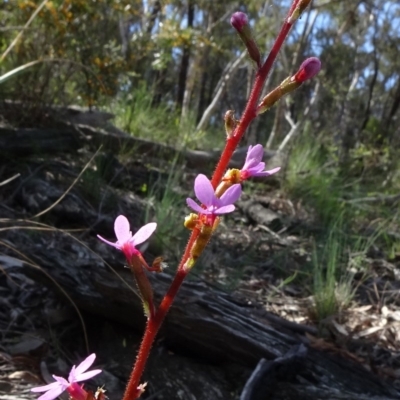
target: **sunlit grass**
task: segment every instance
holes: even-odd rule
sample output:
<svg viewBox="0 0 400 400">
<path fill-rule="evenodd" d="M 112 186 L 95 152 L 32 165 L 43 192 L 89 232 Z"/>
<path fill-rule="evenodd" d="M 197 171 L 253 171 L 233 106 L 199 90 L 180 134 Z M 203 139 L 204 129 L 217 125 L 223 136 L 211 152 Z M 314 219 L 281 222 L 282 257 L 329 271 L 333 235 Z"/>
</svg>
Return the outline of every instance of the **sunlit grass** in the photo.
<svg viewBox="0 0 400 400">
<path fill-rule="evenodd" d="M 182 118 L 179 112 L 174 108 L 174 104 L 162 103 L 154 105 L 150 90 L 145 85 L 141 85 L 129 93 L 119 95 L 112 103 L 108 110 L 116 115 L 114 122 L 117 127 L 133 136 L 144 139 L 173 146 L 179 148 L 204 149 L 210 150 L 216 147 L 221 148 L 225 140 L 225 136 L 222 118 L 221 119 L 221 129 L 219 133 L 214 130 L 200 131 L 196 131 L 196 122 L 194 116 L 190 114 L 186 117 Z"/>
<path fill-rule="evenodd" d="M 183 225 L 184 217 L 184 197 L 177 189 L 183 173 L 182 169 L 177 165 L 176 160 L 171 164 L 170 173 L 166 182 L 155 183 L 148 192 L 146 204 L 145 217 L 145 222 L 153 221 L 157 221 L 156 244 L 159 252 L 173 254 L 178 260 L 182 247 L 182 241 L 185 229 Z"/>
</svg>

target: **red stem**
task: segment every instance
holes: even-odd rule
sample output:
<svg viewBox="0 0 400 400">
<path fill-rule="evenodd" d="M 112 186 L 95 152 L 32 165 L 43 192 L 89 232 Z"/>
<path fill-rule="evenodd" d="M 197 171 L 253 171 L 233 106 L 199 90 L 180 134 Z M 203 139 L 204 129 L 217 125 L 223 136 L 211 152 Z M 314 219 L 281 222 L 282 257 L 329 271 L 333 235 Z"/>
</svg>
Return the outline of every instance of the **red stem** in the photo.
<svg viewBox="0 0 400 400">
<path fill-rule="evenodd" d="M 178 291 L 189 271 L 183 267 L 190 256 L 190 251 L 199 234 L 199 229 L 193 230 L 180 263 L 173 281 L 154 316 L 154 317 L 148 319 L 144 335 L 140 347 L 135 364 L 133 369 L 124 394 L 123 400 L 136 400 L 140 394 L 137 389 L 147 361 L 154 340 L 170 307 L 171 306 Z"/>
<path fill-rule="evenodd" d="M 191 235 L 173 281 L 154 316 L 148 319 L 145 331 L 134 367 L 131 374 L 124 396 L 122 400 L 135 400 L 141 395 L 137 389 L 147 361 L 153 342 L 168 311 L 180 287 L 189 271 L 183 267 L 188 259 L 189 259 L 192 247 L 200 232 L 196 228 Z M 232 137 L 228 139 L 214 173 L 211 181 L 215 189 L 219 183 L 228 165 L 230 159 L 237 146 L 251 122 L 256 116 L 256 108 L 263 86 L 281 47 L 288 34 L 292 25 L 286 21 L 296 7 L 300 0 L 294 0 L 279 34 L 266 60 L 257 73 L 253 88 L 239 124 L 234 132 Z"/>
<path fill-rule="evenodd" d="M 211 181 L 215 189 L 221 180 L 228 165 L 232 155 L 251 122 L 256 116 L 256 109 L 261 92 L 268 74 L 269 73 L 283 43 L 292 25 L 287 22 L 288 17 L 290 16 L 300 0 L 295 0 L 292 4 L 287 17 L 275 42 L 265 62 L 257 72 L 256 76 L 250 96 L 240 122 L 230 138 L 227 141 L 224 149 L 215 170 Z"/>
</svg>

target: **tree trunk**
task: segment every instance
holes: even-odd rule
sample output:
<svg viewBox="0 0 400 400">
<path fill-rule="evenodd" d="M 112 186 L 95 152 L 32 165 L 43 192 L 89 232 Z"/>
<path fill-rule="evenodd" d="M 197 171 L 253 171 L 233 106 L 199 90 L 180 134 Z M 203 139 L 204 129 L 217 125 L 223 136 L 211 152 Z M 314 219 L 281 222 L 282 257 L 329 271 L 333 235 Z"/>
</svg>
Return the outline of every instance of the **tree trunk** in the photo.
<svg viewBox="0 0 400 400">
<path fill-rule="evenodd" d="M 188 43 L 183 46 L 183 51 L 181 61 L 179 76 L 178 81 L 178 85 L 176 101 L 176 106 L 179 110 L 182 108 L 185 90 L 186 86 L 186 82 L 189 65 L 190 55 L 190 44 Z M 187 14 L 188 28 L 192 28 L 194 19 L 194 4 L 192 0 L 188 0 L 188 10 Z"/>
</svg>

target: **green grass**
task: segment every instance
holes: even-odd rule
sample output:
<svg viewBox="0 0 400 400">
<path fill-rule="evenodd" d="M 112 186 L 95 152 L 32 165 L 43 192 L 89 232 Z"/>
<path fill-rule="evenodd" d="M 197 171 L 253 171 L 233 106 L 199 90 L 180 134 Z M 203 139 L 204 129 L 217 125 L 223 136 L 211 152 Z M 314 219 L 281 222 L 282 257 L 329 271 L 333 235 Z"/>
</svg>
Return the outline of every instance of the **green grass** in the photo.
<svg viewBox="0 0 400 400">
<path fill-rule="evenodd" d="M 376 241 L 380 238 L 384 231 L 385 224 L 382 224 L 377 230 L 375 234 L 364 237 L 359 234 L 350 234 L 347 228 L 342 215 L 335 223 L 331 225 L 325 237 L 319 237 L 315 245 L 312 253 L 313 287 L 314 307 L 313 314 L 317 321 L 321 322 L 330 316 L 339 314 L 348 307 L 354 298 L 357 288 L 366 278 L 368 274 L 367 252 Z"/>
<path fill-rule="evenodd" d="M 305 134 L 294 147 L 289 159 L 284 187 L 291 197 L 299 199 L 315 218 L 312 224 L 319 224 L 319 234 L 313 238 L 315 244 L 312 253 L 311 269 L 308 276 L 312 278 L 310 289 L 314 299 L 314 307 L 312 313 L 316 320 L 321 322 L 330 316 L 339 314 L 349 306 L 355 295 L 356 288 L 367 274 L 366 252 L 378 240 L 384 246 L 382 240 L 390 220 L 385 207 L 377 203 L 370 207 L 368 203 L 360 203 L 352 199 L 368 197 L 372 194 L 369 176 L 364 182 L 361 176 L 344 176 L 335 159 L 335 148 L 320 144 L 321 141 Z M 380 221 L 372 227 L 370 221 Z M 379 186 L 375 184 L 375 193 Z M 357 274 L 357 281 L 353 278 Z"/>
<path fill-rule="evenodd" d="M 191 113 L 186 117 L 182 119 L 179 112 L 175 110 L 175 105 L 171 104 L 161 103 L 155 106 L 152 103 L 151 91 L 143 84 L 130 93 L 119 95 L 113 102 L 107 111 L 113 112 L 116 116 L 113 123 L 119 128 L 133 136 L 181 148 L 186 148 L 211 149 L 216 147 L 220 148 L 223 144 L 225 140 L 224 128 L 222 118 L 220 132 L 216 134 L 214 130 L 206 131 L 196 132 L 195 127 L 195 118 Z"/>
<path fill-rule="evenodd" d="M 344 183 L 337 174 L 336 168 L 329 164 L 327 154 L 323 148 L 315 145 L 316 141 L 313 138 L 305 136 L 303 140 L 295 145 L 294 149 L 290 155 L 284 186 L 288 192 L 295 196 L 303 199 L 305 204 L 311 207 L 317 214 L 322 224 L 327 226 L 337 220 L 338 216 L 342 214 L 344 210 L 343 193 L 343 187 Z"/>
<path fill-rule="evenodd" d="M 324 245 L 315 245 L 312 255 L 313 273 L 314 283 L 313 281 L 314 313 L 317 320 L 321 321 L 332 315 L 337 314 L 340 309 L 340 305 L 336 294 L 338 279 L 343 279 L 340 276 L 343 269 L 343 245 L 342 240 L 333 229 L 329 234 L 327 239 Z M 342 294 L 346 296 L 345 303 L 350 302 L 350 294 L 347 292 Z M 348 284 L 346 287 L 352 286 Z"/>
<path fill-rule="evenodd" d="M 167 182 L 160 184 L 155 183 L 148 191 L 147 204 L 145 215 L 145 221 L 157 221 L 156 241 L 157 250 L 161 253 L 171 255 L 178 259 L 181 253 L 183 246 L 184 235 L 185 229 L 183 225 L 185 215 L 184 206 L 184 196 L 177 191 L 177 187 L 182 176 L 182 170 L 176 166 L 176 159 L 170 168 L 171 173 L 168 178 Z"/>
</svg>

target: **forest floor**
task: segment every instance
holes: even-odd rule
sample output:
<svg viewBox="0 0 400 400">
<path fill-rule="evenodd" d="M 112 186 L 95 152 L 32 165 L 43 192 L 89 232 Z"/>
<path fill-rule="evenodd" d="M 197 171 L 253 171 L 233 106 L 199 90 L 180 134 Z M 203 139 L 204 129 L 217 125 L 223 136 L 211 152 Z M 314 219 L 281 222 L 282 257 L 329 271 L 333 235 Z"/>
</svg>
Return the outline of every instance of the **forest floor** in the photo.
<svg viewBox="0 0 400 400">
<path fill-rule="evenodd" d="M 354 293 L 352 301 L 338 313 L 317 322 L 313 294 L 313 273 L 310 262 L 315 237 L 319 228 L 312 212 L 300 202 L 290 198 L 278 188 L 276 179 L 271 187 L 263 182 L 253 188 L 239 202 L 236 212 L 222 221 L 218 230 L 190 278 L 203 281 L 293 322 L 310 326 L 309 340 L 314 347 L 349 357 L 400 388 L 400 253 L 388 261 L 376 243 L 362 258 L 362 272 L 356 272 L 351 283 Z M 30 191 L 35 180 L 44 176 L 62 194 L 79 174 L 91 154 L 83 151 L 79 156 L 60 154 L 0 161 L 0 182 L 17 173 L 22 174 L 19 178 L 2 186 L 0 194 L 1 249 L 0 258 L 0 327 L 1 337 L 0 360 L 0 400 L 38 398 L 29 392 L 30 387 L 52 380 L 50 371 L 66 372 L 70 362 L 75 363 L 85 351 L 81 323 L 70 303 L 55 285 L 46 286 L 8 268 L 10 257 L 40 266 L 40 261 L 20 248 L 14 248 L 8 237 L 9 232 L 19 230 L 17 221 L 33 221 L 32 216 L 57 201 L 57 191 Z M 172 275 L 187 237 L 187 231 L 181 228 L 181 221 L 188 212 L 184 204 L 185 193 L 191 193 L 191 182 L 199 171 L 173 166 L 180 171 L 169 190 L 173 197 L 166 200 L 165 192 L 170 162 L 151 166 L 151 160 L 136 158 L 134 162 L 104 153 L 108 170 L 99 179 L 99 163 L 90 167 L 61 202 L 68 202 L 69 196 L 80 196 L 83 207 L 90 207 L 113 218 L 123 206 L 113 207 L 118 198 L 141 197 L 144 206 L 140 220 L 144 220 L 146 212 L 150 221 L 164 219 L 158 239 L 150 245 L 150 254 L 163 253 Z M 100 360 L 108 360 L 105 370 L 106 377 L 93 382 L 99 385 L 106 380 L 109 392 L 119 399 L 141 335 L 111 321 L 99 321 L 94 316 L 83 314 L 91 346 L 96 349 Z M 57 206 L 36 220 L 85 239 L 85 233 L 95 236 L 96 226 L 62 218 Z M 247 375 L 233 366 L 222 377 L 217 367 L 196 362 L 194 368 L 210 374 L 210 381 L 224 379 L 226 391 L 233 399 L 238 397 Z M 171 353 L 160 340 L 157 347 L 158 356 L 164 357 L 164 365 L 184 363 L 185 356 Z M 259 221 L 255 212 L 248 213 L 250 201 L 275 213 L 270 225 Z M 159 189 L 150 193 L 149 186 L 156 184 Z M 174 232 L 170 239 L 166 238 L 167 232 Z M 109 239 L 114 236 L 109 226 Z M 170 222 L 177 216 L 178 222 Z M 152 367 L 156 361 L 149 360 Z M 122 171 L 124 178 L 116 170 Z"/>
</svg>

